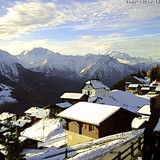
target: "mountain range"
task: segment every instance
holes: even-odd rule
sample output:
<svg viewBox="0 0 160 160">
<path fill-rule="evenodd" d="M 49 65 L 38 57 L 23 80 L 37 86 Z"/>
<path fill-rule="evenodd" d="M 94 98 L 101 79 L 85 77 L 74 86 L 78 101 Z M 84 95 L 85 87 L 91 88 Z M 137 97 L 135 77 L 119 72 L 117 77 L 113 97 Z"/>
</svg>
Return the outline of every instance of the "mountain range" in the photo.
<svg viewBox="0 0 160 160">
<path fill-rule="evenodd" d="M 13 98 L 17 99 L 20 104 L 25 106 L 24 108 L 30 105 L 45 105 L 59 100 L 59 96 L 65 92 L 70 91 L 81 92 L 81 88 L 86 80 L 91 79 L 98 77 L 103 83 L 110 87 L 127 76 L 133 73 L 136 73 L 140 70 L 145 69 L 149 69 L 159 63 L 159 62 L 150 58 L 132 57 L 127 54 L 114 51 L 108 51 L 104 54 L 99 55 L 95 54 L 79 55 L 74 56 L 72 55 L 63 55 L 59 53 L 56 53 L 44 48 L 34 48 L 30 51 L 23 51 L 21 54 L 14 56 L 9 53 L 5 51 L 0 50 L 0 83 L 13 87 Z"/>
</svg>

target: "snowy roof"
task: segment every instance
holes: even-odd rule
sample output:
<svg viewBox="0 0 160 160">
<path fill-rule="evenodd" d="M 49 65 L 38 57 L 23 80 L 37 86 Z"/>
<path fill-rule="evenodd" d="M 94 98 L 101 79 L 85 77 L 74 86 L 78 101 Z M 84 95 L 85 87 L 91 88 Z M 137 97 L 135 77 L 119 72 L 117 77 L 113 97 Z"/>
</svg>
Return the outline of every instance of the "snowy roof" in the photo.
<svg viewBox="0 0 160 160">
<path fill-rule="evenodd" d="M 154 127 L 154 131 L 160 131 L 160 118 L 155 128 Z"/>
<path fill-rule="evenodd" d="M 147 80 L 142 78 L 139 78 L 135 76 L 133 77 L 139 81 L 140 82 L 145 84 L 150 82 L 149 81 L 147 78 Z"/>
<path fill-rule="evenodd" d="M 131 123 L 132 128 L 137 129 L 143 124 L 147 121 L 148 121 L 150 116 L 144 116 L 137 118 L 137 117 L 133 119 L 132 124 Z"/>
<path fill-rule="evenodd" d="M 69 99 L 78 99 L 82 98 L 83 95 L 84 97 L 84 94 L 80 93 L 75 93 L 67 92 L 63 94 L 60 98 Z"/>
<path fill-rule="evenodd" d="M 0 114 L 0 121 L 3 121 L 16 115 L 8 112 L 2 112 L 4 113 Z"/>
<path fill-rule="evenodd" d="M 29 108 L 29 109 L 25 111 L 25 113 L 32 114 L 33 112 L 37 112 L 39 108 L 37 107 L 33 107 Z"/>
<path fill-rule="evenodd" d="M 156 80 L 152 82 L 151 81 L 150 85 L 155 86 L 156 86 L 160 85 L 160 81 L 156 81 Z"/>
<path fill-rule="evenodd" d="M 3 132 L 8 131 L 8 128 L 7 128 L 3 126 L 0 128 L 0 132 Z"/>
<path fill-rule="evenodd" d="M 142 96 L 137 95 L 127 92 L 119 90 L 114 90 L 110 91 L 110 96 L 108 98 L 101 96 L 96 102 L 96 103 L 109 105 L 118 106 L 122 108 L 126 109 L 132 112 L 136 112 L 143 106 L 147 104 L 149 105 L 150 103 L 150 98 Z"/>
<path fill-rule="evenodd" d="M 28 137 L 23 136 L 19 136 L 18 138 L 20 142 L 20 143 L 26 141 L 24 140 L 28 140 L 28 139 L 36 142 L 40 142 L 42 141 L 38 140 Z"/>
<path fill-rule="evenodd" d="M 142 87 L 141 90 L 150 90 L 150 87 Z"/>
<path fill-rule="evenodd" d="M 80 102 L 76 104 L 62 112 L 57 115 L 64 118 L 66 118 L 71 119 L 87 123 L 92 124 L 99 126 L 101 122 L 102 122 L 106 119 L 112 115 L 120 109 L 121 108 L 117 106 L 105 105 L 92 103 L 84 102 Z"/>
<path fill-rule="evenodd" d="M 54 119 L 44 118 L 42 119 L 35 124 L 30 127 L 26 129 L 22 132 L 21 131 L 21 136 L 22 136 L 32 139 L 40 141 L 45 141 L 48 136 L 49 135 L 55 130 L 59 127 L 59 119 Z"/>
<path fill-rule="evenodd" d="M 131 84 L 127 87 L 132 88 L 136 88 L 140 85 L 138 84 Z"/>
<path fill-rule="evenodd" d="M 25 111 L 25 114 L 29 114 L 31 117 L 42 118 L 46 116 L 50 113 L 50 109 L 47 109 L 35 107 L 31 107 L 31 108 Z"/>
<path fill-rule="evenodd" d="M 92 87 L 95 89 L 98 89 L 103 88 L 107 90 L 110 90 L 110 88 L 103 84 L 101 81 L 97 80 L 90 80 L 85 83 L 93 86 Z"/>
<path fill-rule="evenodd" d="M 129 81 L 124 82 L 127 84 L 131 84 L 131 82 Z"/>
<path fill-rule="evenodd" d="M 71 106 L 72 104 L 68 102 L 63 102 L 65 103 L 58 103 L 55 105 L 61 108 L 67 108 Z"/>
<path fill-rule="evenodd" d="M 22 127 L 27 123 L 30 123 L 32 121 L 30 120 L 24 119 L 26 120 L 22 119 L 18 119 L 17 121 L 13 121 L 13 125 L 17 126 Z"/>
<path fill-rule="evenodd" d="M 156 91 L 160 91 L 160 85 L 158 85 L 155 90 Z"/>
<path fill-rule="evenodd" d="M 138 113 L 147 115 L 151 115 L 150 109 L 150 105 L 145 105 L 139 109 L 138 112 Z"/>
</svg>

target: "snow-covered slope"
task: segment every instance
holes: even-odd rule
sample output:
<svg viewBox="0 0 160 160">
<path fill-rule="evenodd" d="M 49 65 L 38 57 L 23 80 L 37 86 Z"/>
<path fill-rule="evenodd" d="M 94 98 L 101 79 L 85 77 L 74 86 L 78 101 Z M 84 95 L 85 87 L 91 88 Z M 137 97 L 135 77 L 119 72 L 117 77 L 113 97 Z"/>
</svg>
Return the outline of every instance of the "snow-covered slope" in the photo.
<svg viewBox="0 0 160 160">
<path fill-rule="evenodd" d="M 79 77 L 83 77 L 94 78 L 97 76 L 99 77 L 101 81 L 109 86 L 110 86 L 116 83 L 120 80 L 121 80 L 128 75 L 132 74 L 137 72 L 137 70 L 130 66 L 125 64 L 123 64 L 119 62 L 115 59 L 107 55 L 102 55 L 98 57 L 100 58 L 91 65 L 90 64 L 89 68 L 85 68 L 81 74 L 79 74 Z"/>
<path fill-rule="evenodd" d="M 11 87 L 0 83 L 0 105 L 4 104 L 5 103 L 12 103 L 17 102 L 17 100 L 13 98 L 12 99 L 11 93 L 13 88 Z"/>
<path fill-rule="evenodd" d="M 16 57 L 15 57 L 11 55 L 7 52 L 0 50 L 0 74 L 4 75 L 3 76 L 7 77 L 12 80 L 16 80 L 19 74 L 17 66 L 17 62 L 18 64 Z"/>
<path fill-rule="evenodd" d="M 84 68 L 91 64 L 93 61 L 94 60 L 95 60 L 99 57 L 96 55 L 92 55 L 90 54 L 86 56 L 72 56 L 62 55 L 58 53 L 56 53 L 44 48 L 35 48 L 30 51 L 25 51 L 23 52 L 19 55 L 18 56 L 19 59 L 24 62 L 23 65 L 28 68 L 38 68 L 42 70 L 46 68 L 51 69 L 51 70 L 54 69 L 62 71 L 67 71 L 67 70 L 79 72 Z"/>
</svg>

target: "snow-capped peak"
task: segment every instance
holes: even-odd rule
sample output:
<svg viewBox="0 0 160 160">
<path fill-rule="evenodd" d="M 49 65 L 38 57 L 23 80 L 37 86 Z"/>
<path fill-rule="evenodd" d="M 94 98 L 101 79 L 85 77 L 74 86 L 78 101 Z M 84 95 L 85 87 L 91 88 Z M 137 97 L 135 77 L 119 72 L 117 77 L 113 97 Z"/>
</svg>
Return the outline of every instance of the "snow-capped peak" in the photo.
<svg viewBox="0 0 160 160">
<path fill-rule="evenodd" d="M 2 74 L 2 75 L 7 77 L 12 80 L 16 80 L 17 76 L 18 78 L 19 73 L 17 67 L 17 65 L 18 61 L 16 57 L 12 55 L 5 51 L 0 50 L 0 74 Z"/>
<path fill-rule="evenodd" d="M 0 63 L 3 63 L 1 62 L 6 63 L 12 64 L 13 63 L 17 63 L 16 57 L 13 56 L 7 52 L 2 50 L 0 50 Z"/>
<path fill-rule="evenodd" d="M 25 55 L 29 52 L 29 50 L 25 50 L 20 54 Z"/>
<path fill-rule="evenodd" d="M 115 51 L 109 50 L 105 53 L 111 57 L 115 58 L 116 59 L 121 63 L 132 65 L 135 65 L 141 63 L 155 63 L 155 59 L 154 61 L 150 56 L 149 58 L 139 57 L 133 57 L 129 55 L 124 52 L 122 53 L 118 51 Z"/>
</svg>

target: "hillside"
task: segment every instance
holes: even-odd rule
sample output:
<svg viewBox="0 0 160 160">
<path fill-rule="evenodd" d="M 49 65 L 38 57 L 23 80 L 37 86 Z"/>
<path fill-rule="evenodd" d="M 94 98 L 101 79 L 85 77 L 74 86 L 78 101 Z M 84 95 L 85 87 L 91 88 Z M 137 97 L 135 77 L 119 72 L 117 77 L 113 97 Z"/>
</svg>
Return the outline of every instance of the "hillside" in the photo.
<svg viewBox="0 0 160 160">
<path fill-rule="evenodd" d="M 7 111 L 14 112 L 12 113 L 22 114 L 25 110 L 31 106 L 43 106 L 49 104 L 53 104 L 60 101 L 59 97 L 65 92 L 70 91 L 75 92 L 79 92 L 77 91 L 81 90 L 82 84 L 80 83 L 65 79 L 53 76 L 47 77 L 44 73 L 31 71 L 24 68 L 22 70 L 22 67 L 19 71 L 19 81 L 16 83 L 5 77 L 1 75 L 0 77 L 1 83 L 2 81 L 5 85 L 13 87 L 13 89 L 10 96 L 17 100 L 17 103 L 4 105 L 0 107 L 0 112 Z"/>
</svg>

